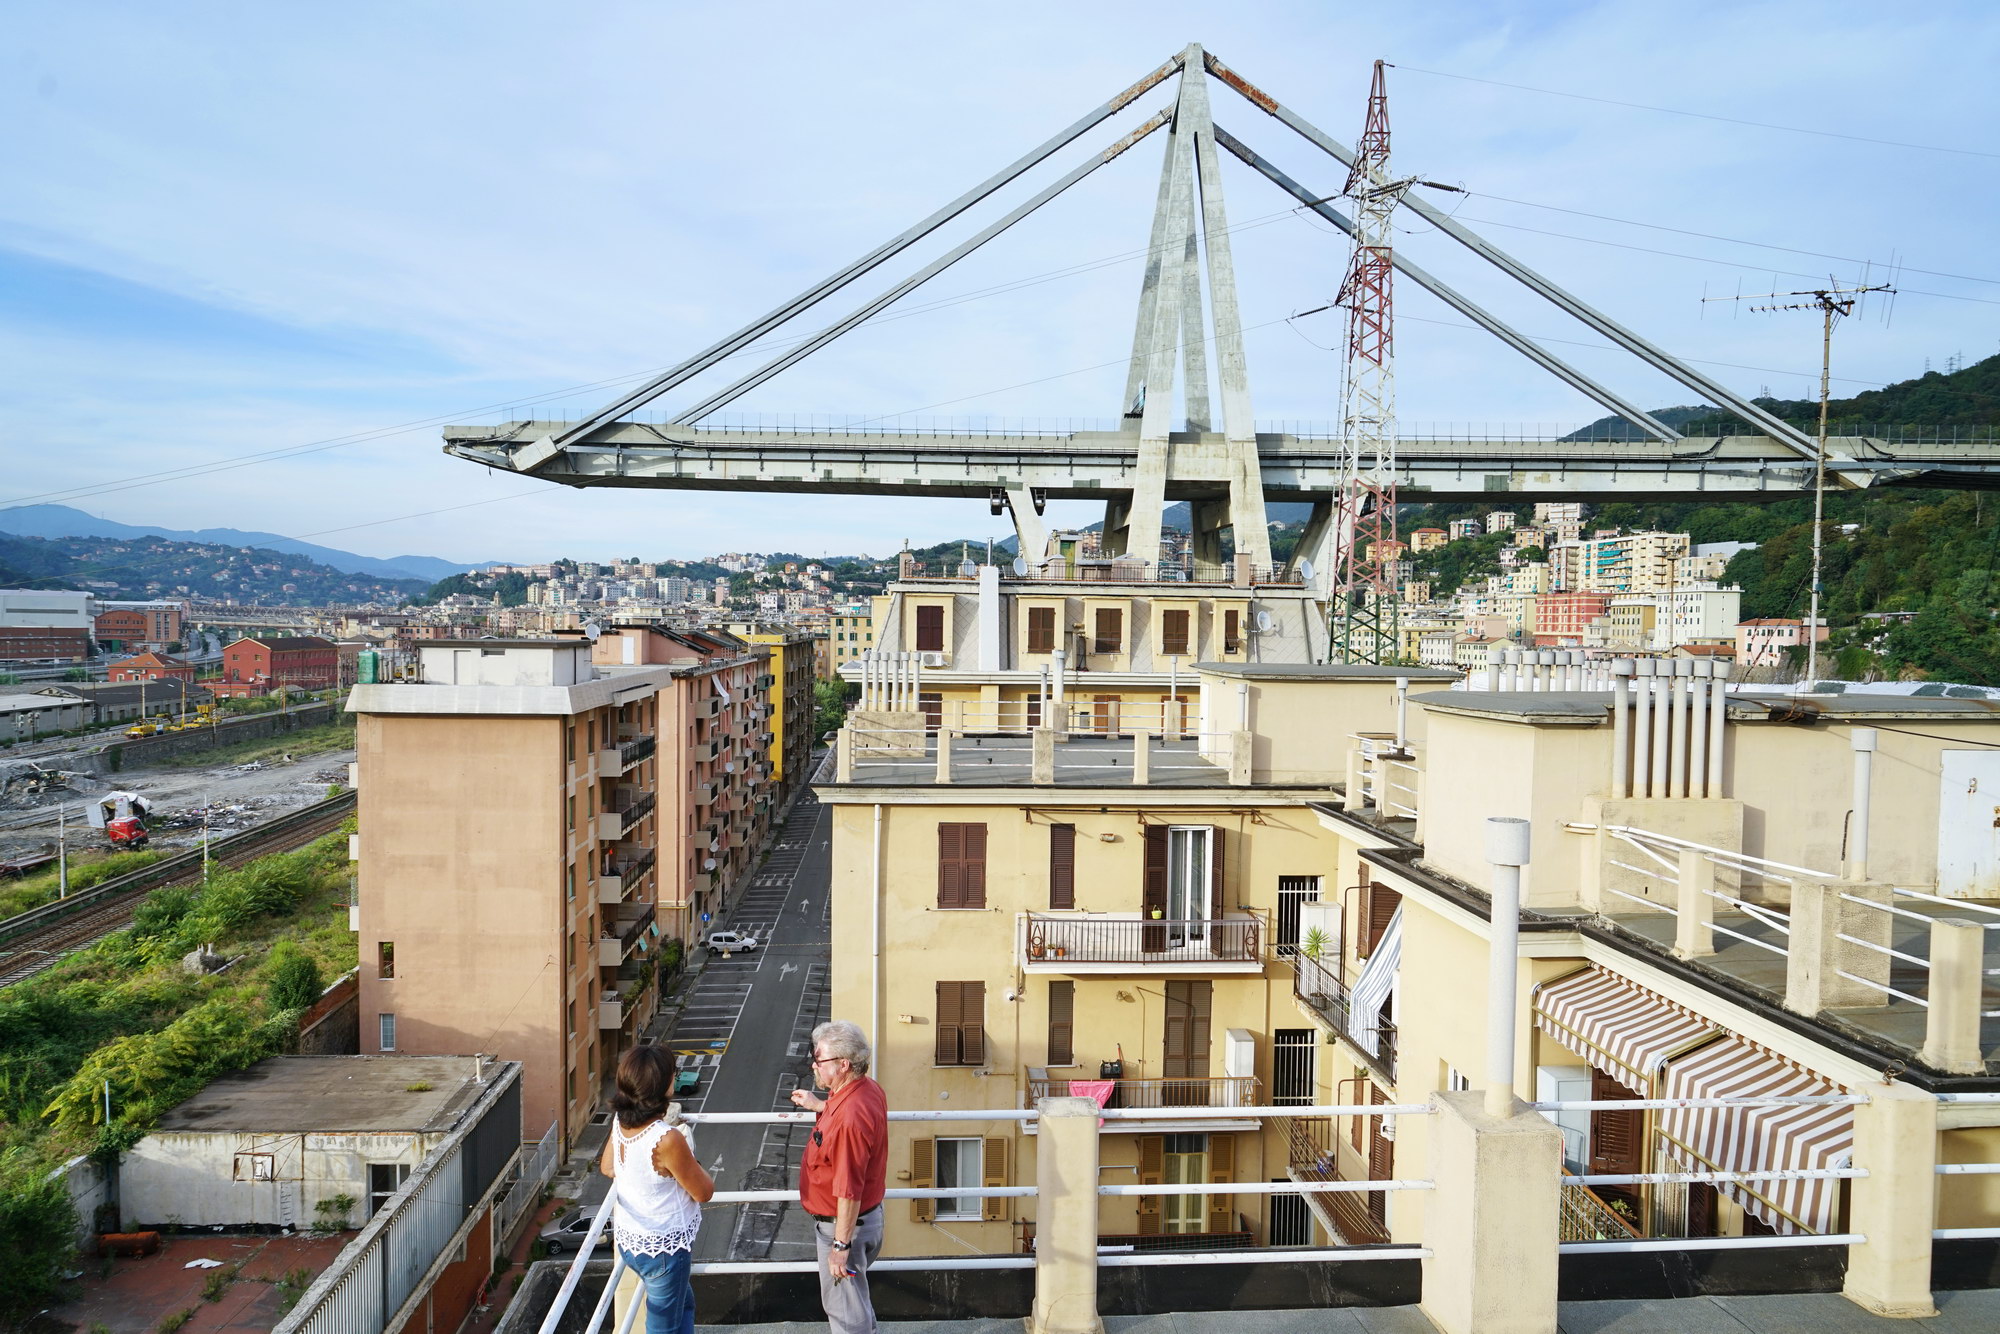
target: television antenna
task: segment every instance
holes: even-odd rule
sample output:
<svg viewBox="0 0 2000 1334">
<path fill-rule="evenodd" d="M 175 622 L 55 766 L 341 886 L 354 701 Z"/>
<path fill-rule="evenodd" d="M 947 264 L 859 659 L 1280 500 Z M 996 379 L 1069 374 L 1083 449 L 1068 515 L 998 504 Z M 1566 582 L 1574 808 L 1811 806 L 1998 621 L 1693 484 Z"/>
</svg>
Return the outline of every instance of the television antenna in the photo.
<svg viewBox="0 0 2000 1334">
<path fill-rule="evenodd" d="M 1827 454 L 1832 334 L 1837 321 L 1852 314 L 1867 293 L 1877 292 L 1895 293 L 1888 283 L 1845 287 L 1831 281 L 1826 288 L 1703 300 L 1762 301 L 1769 304 L 1753 304 L 1750 309 L 1761 312 L 1813 310 L 1823 315 L 1822 360 L 1814 472 L 1810 594 L 1805 636 L 1807 644 L 1807 690 L 1818 680 L 1818 653 L 1823 564 L 1825 475 Z"/>
</svg>

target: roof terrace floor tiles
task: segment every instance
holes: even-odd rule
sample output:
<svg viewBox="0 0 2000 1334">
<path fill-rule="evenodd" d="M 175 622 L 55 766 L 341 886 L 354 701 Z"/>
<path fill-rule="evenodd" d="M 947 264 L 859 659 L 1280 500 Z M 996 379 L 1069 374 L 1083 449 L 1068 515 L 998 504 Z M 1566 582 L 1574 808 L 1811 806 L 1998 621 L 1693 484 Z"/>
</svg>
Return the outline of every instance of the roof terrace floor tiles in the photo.
<svg viewBox="0 0 2000 1334">
<path fill-rule="evenodd" d="M 1032 784 L 1032 742 L 1023 736 L 975 737 L 954 738 L 950 748 L 952 784 L 971 786 Z M 1055 748 L 1054 782 L 1058 786 L 1133 786 L 1133 738 L 1089 737 L 1059 742 Z M 1195 788 L 1228 786 L 1228 770 L 1201 757 L 1193 740 L 1167 741 L 1148 739 L 1148 787 Z M 861 753 L 854 762 L 854 782 L 871 786 L 927 786 L 937 784 L 935 741 L 927 746 L 926 758 L 878 758 Z"/>
</svg>

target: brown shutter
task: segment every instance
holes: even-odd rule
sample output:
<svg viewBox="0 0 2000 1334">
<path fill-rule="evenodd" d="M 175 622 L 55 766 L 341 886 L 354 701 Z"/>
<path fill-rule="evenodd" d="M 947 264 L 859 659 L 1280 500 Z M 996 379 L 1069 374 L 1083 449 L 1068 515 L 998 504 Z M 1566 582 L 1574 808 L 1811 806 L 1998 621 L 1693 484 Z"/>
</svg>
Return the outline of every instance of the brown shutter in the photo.
<svg viewBox="0 0 2000 1334">
<path fill-rule="evenodd" d="M 984 908 L 986 904 L 986 824 L 964 824 L 962 859 L 963 908 Z"/>
<path fill-rule="evenodd" d="M 939 981 L 935 983 L 936 1011 L 935 1063 L 939 1065 L 955 1065 L 960 1063 L 960 1029 L 963 1011 L 960 984 L 956 982 Z"/>
<path fill-rule="evenodd" d="M 988 1137 L 984 1139 L 982 1163 L 984 1188 L 1002 1188 L 1008 1185 L 1008 1162 L 1009 1140 L 999 1137 Z M 983 1221 L 1007 1221 L 1011 1216 L 1011 1199 L 1004 1197 L 988 1197 L 981 1200 Z"/>
<path fill-rule="evenodd" d="M 1223 652 L 1232 654 L 1239 651 L 1241 642 L 1240 629 L 1240 614 L 1238 610 L 1231 609 L 1224 612 Z"/>
<path fill-rule="evenodd" d="M 1075 826 L 1071 824 L 1052 824 L 1050 828 L 1050 850 L 1048 906 L 1052 909 L 1073 909 L 1075 905 Z"/>
<path fill-rule="evenodd" d="M 1028 698 L 1026 706 L 1026 725 L 1028 729 L 1032 730 L 1040 727 L 1042 722 L 1042 703 L 1039 695 Z"/>
<path fill-rule="evenodd" d="M 939 605 L 919 606 L 916 610 L 916 647 L 919 651 L 944 649 L 944 608 Z"/>
<path fill-rule="evenodd" d="M 911 1189 L 932 1189 L 935 1185 L 935 1140 L 929 1137 L 920 1137 L 911 1142 Z M 914 1199 L 910 1201 L 912 1221 L 929 1222 L 934 1218 L 936 1201 L 929 1199 Z"/>
<path fill-rule="evenodd" d="M 1380 1116 L 1369 1117 L 1369 1152 L 1368 1171 L 1370 1180 L 1391 1180 L 1394 1174 L 1394 1143 L 1384 1132 L 1384 1118 Z M 1368 1210 L 1378 1224 L 1386 1224 L 1387 1191 L 1368 1192 Z M 1370 1080 L 1369 1085 L 1369 1103 L 1382 1106 L 1390 1101 L 1388 1095 Z"/>
<path fill-rule="evenodd" d="M 1094 617 L 1094 639 L 1092 651 L 1101 654 L 1116 653 L 1120 651 L 1122 640 L 1122 610 L 1117 608 L 1097 608 Z"/>
<path fill-rule="evenodd" d="M 1138 1185 L 1156 1185 L 1161 1183 L 1164 1171 L 1164 1141 L 1162 1136 L 1152 1135 L 1138 1137 Z M 1137 1236 L 1155 1236 L 1160 1234 L 1161 1212 L 1159 1196 L 1138 1196 L 1137 1201 Z"/>
<path fill-rule="evenodd" d="M 1588 1168 L 1591 1173 L 1619 1174 L 1644 1172 L 1644 1110 L 1626 1111 L 1598 1110 L 1591 1113 L 1591 1135 Z M 1591 1100 L 1600 1101 L 1639 1099 L 1641 1095 L 1601 1071 L 1592 1070 Z M 1625 1201 L 1636 1211 L 1641 1202 L 1641 1192 L 1635 1187 L 1606 1186 L 1590 1188 L 1607 1202 Z"/>
<path fill-rule="evenodd" d="M 1188 652 L 1189 628 L 1189 612 L 1183 609 L 1169 609 L 1162 612 L 1162 629 L 1160 653 L 1166 656 L 1185 656 Z"/>
<path fill-rule="evenodd" d="M 1225 871 L 1225 832 L 1222 826 L 1210 826 L 1211 856 L 1211 875 L 1208 913 L 1211 918 L 1220 919 L 1225 915 L 1223 909 L 1227 902 Z"/>
<path fill-rule="evenodd" d="M 1235 1174 L 1235 1137 L 1227 1134 L 1211 1134 L 1208 1138 L 1208 1183 L 1221 1184 L 1233 1182 Z M 1232 1194 L 1215 1194 L 1207 1196 L 1205 1231 L 1211 1233 L 1236 1232 Z"/>
<path fill-rule="evenodd" d="M 1051 1066 L 1070 1065 L 1074 1060 L 1074 981 L 1058 980 L 1049 984 L 1049 1012 L 1046 1062 Z"/>
<path fill-rule="evenodd" d="M 1028 639 L 1027 652 L 1034 654 L 1049 654 L 1055 650 L 1055 609 L 1051 607 L 1031 607 L 1028 611 Z"/>
<path fill-rule="evenodd" d="M 1144 828 L 1144 852 L 1141 912 L 1145 921 L 1142 927 L 1142 950 L 1151 953 L 1163 952 L 1166 947 L 1166 929 L 1164 921 L 1153 921 L 1155 912 L 1163 915 L 1167 905 L 1168 857 L 1168 832 L 1165 826 L 1149 825 Z"/>
<path fill-rule="evenodd" d="M 961 1012 L 960 1027 L 962 1064 L 975 1066 L 984 1064 L 986 1059 L 983 1027 L 984 981 L 967 981 L 959 983 Z"/>
<path fill-rule="evenodd" d="M 1365 958 L 1371 956 L 1381 939 L 1393 914 L 1400 903 L 1400 893 L 1386 886 L 1372 881 L 1361 887 L 1361 938 L 1356 957 Z"/>
<path fill-rule="evenodd" d="M 938 887 L 937 906 L 940 910 L 964 907 L 964 824 L 940 823 L 938 827 Z"/>
<path fill-rule="evenodd" d="M 1209 1076 L 1211 1014 L 1213 983 L 1205 980 L 1187 983 L 1190 993 L 1190 1010 L 1188 1067 L 1186 1073 L 1192 1077 L 1204 1079 Z"/>
</svg>

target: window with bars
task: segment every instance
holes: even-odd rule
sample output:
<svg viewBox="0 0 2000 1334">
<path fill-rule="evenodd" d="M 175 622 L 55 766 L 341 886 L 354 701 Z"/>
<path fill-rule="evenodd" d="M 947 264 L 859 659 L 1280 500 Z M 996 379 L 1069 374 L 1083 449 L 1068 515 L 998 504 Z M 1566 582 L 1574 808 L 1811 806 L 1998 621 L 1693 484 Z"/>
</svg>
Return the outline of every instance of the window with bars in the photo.
<svg viewBox="0 0 2000 1334">
<path fill-rule="evenodd" d="M 1272 1105 L 1308 1106 L 1314 1103 L 1316 1031 L 1312 1029 L 1276 1029 L 1273 1034 L 1273 1060 Z"/>
<path fill-rule="evenodd" d="M 1074 982 L 1070 980 L 1052 980 L 1049 985 L 1049 1009 L 1046 1063 L 1051 1066 L 1066 1066 L 1074 1063 Z"/>
<path fill-rule="evenodd" d="M 1052 909 L 1075 909 L 1075 825 L 1066 823 L 1050 825 L 1049 893 L 1048 906 Z"/>
<path fill-rule="evenodd" d="M 941 823 L 938 827 L 938 889 L 937 908 L 942 909 L 973 909 L 986 907 L 986 825 L 982 823 Z"/>
<path fill-rule="evenodd" d="M 1300 943 L 1302 904 L 1319 901 L 1321 878 L 1316 876 L 1280 876 L 1278 882 L 1278 906 L 1273 943 L 1277 953 L 1284 955 L 1293 954 Z"/>
<path fill-rule="evenodd" d="M 936 983 L 936 1040 L 935 1063 L 942 1066 L 983 1065 L 986 1058 L 983 1027 L 984 981 L 940 981 Z"/>
</svg>

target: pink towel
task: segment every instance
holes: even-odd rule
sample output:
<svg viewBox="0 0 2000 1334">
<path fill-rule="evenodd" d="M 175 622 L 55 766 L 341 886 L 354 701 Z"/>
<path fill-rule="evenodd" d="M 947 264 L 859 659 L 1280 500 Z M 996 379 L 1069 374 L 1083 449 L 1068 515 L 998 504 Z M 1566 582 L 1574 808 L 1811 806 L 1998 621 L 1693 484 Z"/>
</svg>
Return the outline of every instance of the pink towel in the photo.
<svg viewBox="0 0 2000 1334">
<path fill-rule="evenodd" d="M 1068 1091 L 1071 1096 L 1092 1098 L 1100 1108 L 1104 1108 L 1115 1091 L 1116 1080 L 1075 1080 L 1069 1081 Z M 1101 1117 L 1097 1123 L 1100 1131 L 1105 1121 Z"/>
</svg>

